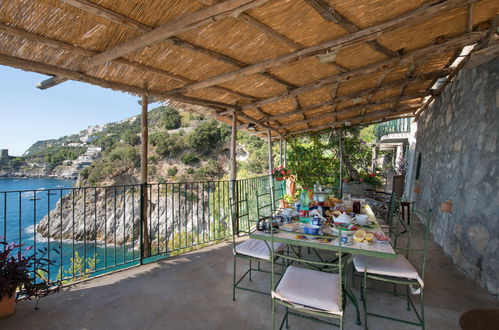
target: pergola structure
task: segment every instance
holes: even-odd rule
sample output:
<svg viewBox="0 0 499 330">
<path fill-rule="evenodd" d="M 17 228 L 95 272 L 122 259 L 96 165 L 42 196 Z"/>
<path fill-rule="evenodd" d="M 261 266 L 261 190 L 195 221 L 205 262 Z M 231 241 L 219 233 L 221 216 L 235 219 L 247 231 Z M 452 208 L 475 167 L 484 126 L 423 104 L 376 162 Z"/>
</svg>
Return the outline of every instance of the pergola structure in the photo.
<svg viewBox="0 0 499 330">
<path fill-rule="evenodd" d="M 141 201 L 142 214 L 147 215 L 147 103 L 151 100 L 170 100 L 205 107 L 217 119 L 232 125 L 231 158 L 231 180 L 236 180 L 236 127 L 251 129 L 259 135 L 282 140 L 294 135 L 336 127 L 365 124 L 416 115 L 428 106 L 466 62 L 457 60 L 461 57 L 468 58 L 476 51 L 488 46 L 497 29 L 499 2 L 495 0 L 342 0 L 153 0 L 149 1 L 77 0 L 2 0 L 0 4 L 0 64 L 53 76 L 37 85 L 41 89 L 51 88 L 68 80 L 75 80 L 142 96 L 142 130 L 141 179 L 143 186 Z M 142 251 L 149 251 L 146 220 L 142 219 L 144 238 Z M 269 142 L 269 176 L 272 170 L 272 150 Z"/>
<path fill-rule="evenodd" d="M 237 114 L 236 124 L 245 128 L 251 122 L 261 136 L 270 128 L 272 137 L 286 138 L 296 134 L 345 125 L 368 123 L 406 116 L 412 116 L 426 106 L 438 91 L 432 88 L 438 80 L 454 75 L 462 66 L 450 66 L 460 55 L 463 47 L 487 42 L 499 5 L 496 0 L 344 0 L 169 0 L 165 1 L 59 0 L 5 0 L 0 3 L 0 64 L 54 76 L 38 85 L 40 89 L 49 88 L 68 80 L 77 80 L 138 95 L 147 95 L 159 100 L 173 100 L 207 107 L 218 120 L 231 123 L 231 114 Z"/>
</svg>

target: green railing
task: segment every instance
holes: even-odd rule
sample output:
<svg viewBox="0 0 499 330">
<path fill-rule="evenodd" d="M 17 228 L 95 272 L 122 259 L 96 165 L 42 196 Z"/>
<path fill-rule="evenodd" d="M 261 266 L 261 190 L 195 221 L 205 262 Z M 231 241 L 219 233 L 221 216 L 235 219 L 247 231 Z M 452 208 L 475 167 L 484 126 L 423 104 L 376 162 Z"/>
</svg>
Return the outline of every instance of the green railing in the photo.
<svg viewBox="0 0 499 330">
<path fill-rule="evenodd" d="M 381 137 L 388 134 L 395 133 L 401 133 L 410 132 L 411 118 L 400 118 L 402 119 L 397 119 L 389 121 L 384 123 L 378 124 L 375 127 L 375 135 L 378 141 L 380 141 Z"/>
<path fill-rule="evenodd" d="M 25 245 L 19 251 L 27 246 L 35 247 L 28 253 L 39 253 L 39 249 L 48 248 L 48 258 L 54 262 L 46 271 L 45 277 L 51 280 L 61 280 L 68 283 L 123 268 L 183 253 L 231 238 L 234 223 L 240 231 L 248 231 L 258 217 L 258 202 L 268 205 L 267 209 L 260 210 L 268 215 L 276 208 L 285 191 L 283 182 L 273 180 L 274 190 L 270 190 L 270 181 L 268 175 L 234 181 L 183 182 L 160 183 L 143 185 L 139 184 L 93 187 L 79 187 L 15 191 L 0 191 L 0 241 L 14 242 Z M 143 232 L 142 218 L 147 222 L 147 233 Z M 244 200 L 244 204 L 232 199 L 232 188 L 239 201 Z M 147 203 L 147 214 L 142 213 L 143 202 Z M 274 204 L 269 203 L 273 194 Z M 235 209 L 234 205 L 240 205 L 241 209 Z"/>
</svg>

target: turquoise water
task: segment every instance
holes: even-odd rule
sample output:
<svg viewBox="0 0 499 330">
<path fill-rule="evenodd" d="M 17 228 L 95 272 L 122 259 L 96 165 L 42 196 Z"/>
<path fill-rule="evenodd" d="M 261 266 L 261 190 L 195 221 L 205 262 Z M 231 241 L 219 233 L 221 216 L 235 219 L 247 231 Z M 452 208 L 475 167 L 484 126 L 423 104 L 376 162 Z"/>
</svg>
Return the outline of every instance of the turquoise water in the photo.
<svg viewBox="0 0 499 330">
<path fill-rule="evenodd" d="M 61 198 L 70 193 L 74 180 L 69 180 L 46 178 L 0 178 L 0 236 L 5 238 L 7 242 L 20 242 L 26 246 L 33 246 L 38 254 L 40 249 L 49 248 L 48 258 L 56 263 L 50 269 L 50 278 L 55 279 L 62 273 L 64 277 L 77 276 L 83 268 L 74 268 L 70 259 L 77 255 L 85 260 L 85 272 L 94 271 L 101 273 L 107 268 L 115 269 L 117 265 L 129 263 L 139 258 L 138 252 L 128 245 L 108 246 L 91 242 L 72 242 L 72 240 L 58 240 L 41 237 L 35 230 L 36 225 L 47 215 L 49 210 L 53 210 Z"/>
</svg>

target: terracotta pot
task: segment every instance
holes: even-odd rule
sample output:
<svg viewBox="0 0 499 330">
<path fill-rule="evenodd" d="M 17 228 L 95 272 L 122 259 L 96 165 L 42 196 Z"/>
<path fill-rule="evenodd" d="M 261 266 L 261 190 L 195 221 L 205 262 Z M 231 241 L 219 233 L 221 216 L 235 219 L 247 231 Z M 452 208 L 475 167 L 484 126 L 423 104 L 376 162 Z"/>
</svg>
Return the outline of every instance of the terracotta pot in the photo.
<svg viewBox="0 0 499 330">
<path fill-rule="evenodd" d="M 4 295 L 0 300 L 0 318 L 6 317 L 11 315 L 14 314 L 16 302 L 16 296 L 14 292 L 10 298 L 8 295 Z"/>
<path fill-rule="evenodd" d="M 279 181 L 283 181 L 286 179 L 283 177 L 276 177 L 276 179 L 274 180 Z"/>
<path fill-rule="evenodd" d="M 416 193 L 420 193 L 421 191 L 421 187 L 419 186 L 415 186 L 417 187 L 414 187 L 413 191 Z"/>
<path fill-rule="evenodd" d="M 452 212 L 452 202 L 451 200 L 447 200 L 449 201 L 442 202 L 440 208 L 442 212 Z"/>
<path fill-rule="evenodd" d="M 344 184 L 345 183 L 349 183 L 351 181 L 348 179 L 343 179 Z"/>
</svg>

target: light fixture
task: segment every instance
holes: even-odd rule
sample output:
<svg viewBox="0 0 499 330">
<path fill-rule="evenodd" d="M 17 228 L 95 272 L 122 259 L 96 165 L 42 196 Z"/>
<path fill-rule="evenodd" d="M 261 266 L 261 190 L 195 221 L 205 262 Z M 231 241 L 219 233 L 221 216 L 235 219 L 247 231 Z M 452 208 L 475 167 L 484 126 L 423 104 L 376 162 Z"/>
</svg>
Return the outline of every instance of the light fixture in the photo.
<svg viewBox="0 0 499 330">
<path fill-rule="evenodd" d="M 318 55 L 318 57 L 321 63 L 330 63 L 335 61 L 336 57 L 336 52 L 334 51 L 330 52 L 328 52 L 324 54 Z"/>
<path fill-rule="evenodd" d="M 256 125 L 253 123 L 248 123 L 247 128 L 248 131 L 255 131 L 256 129 Z"/>
</svg>

